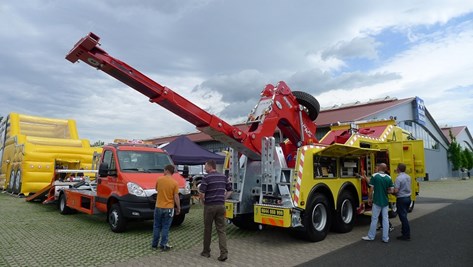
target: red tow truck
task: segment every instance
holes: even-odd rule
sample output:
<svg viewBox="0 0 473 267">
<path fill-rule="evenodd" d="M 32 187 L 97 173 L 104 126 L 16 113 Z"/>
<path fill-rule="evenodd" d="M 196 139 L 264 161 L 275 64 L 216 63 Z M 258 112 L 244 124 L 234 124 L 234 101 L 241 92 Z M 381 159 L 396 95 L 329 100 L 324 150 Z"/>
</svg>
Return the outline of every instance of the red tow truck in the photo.
<svg viewBox="0 0 473 267">
<path fill-rule="evenodd" d="M 173 164 L 169 155 L 164 151 L 156 146 L 139 141 L 116 140 L 114 143 L 104 146 L 98 162 L 98 177 L 93 181 L 83 181 L 58 190 L 50 189 L 48 199 L 54 198 L 58 200 L 58 206 L 61 214 L 70 214 L 77 211 L 89 214 L 105 213 L 112 232 L 122 232 L 126 230 L 127 222 L 131 220 L 144 220 L 153 219 L 154 211 L 157 195 L 155 187 L 157 179 L 163 176 L 164 167 L 169 164 Z M 181 213 L 173 218 L 173 226 L 182 224 L 190 208 L 190 188 L 188 183 L 178 172 L 172 176 L 178 183 L 181 208 Z"/>
</svg>

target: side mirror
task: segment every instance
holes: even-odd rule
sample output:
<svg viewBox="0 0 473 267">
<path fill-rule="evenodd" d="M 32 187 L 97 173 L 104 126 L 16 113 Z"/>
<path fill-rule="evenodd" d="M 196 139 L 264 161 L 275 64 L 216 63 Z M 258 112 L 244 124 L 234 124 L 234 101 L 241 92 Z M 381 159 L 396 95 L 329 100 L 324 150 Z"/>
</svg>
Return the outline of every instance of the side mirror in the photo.
<svg viewBox="0 0 473 267">
<path fill-rule="evenodd" d="M 101 163 L 99 166 L 99 173 L 98 171 L 99 177 L 104 177 L 108 176 L 109 170 L 108 164 L 106 163 Z"/>
</svg>

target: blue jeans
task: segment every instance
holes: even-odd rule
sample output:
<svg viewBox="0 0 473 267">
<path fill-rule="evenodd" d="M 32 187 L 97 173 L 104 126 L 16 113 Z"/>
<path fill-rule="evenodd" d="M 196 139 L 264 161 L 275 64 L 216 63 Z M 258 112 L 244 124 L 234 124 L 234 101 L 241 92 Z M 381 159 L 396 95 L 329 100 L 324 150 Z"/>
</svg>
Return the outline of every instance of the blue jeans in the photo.
<svg viewBox="0 0 473 267">
<path fill-rule="evenodd" d="M 396 207 L 397 205 L 397 212 L 402 225 L 401 230 L 401 232 L 404 237 L 409 237 L 410 239 L 410 228 L 409 223 L 407 217 L 408 212 L 411 201 L 410 195 L 409 197 L 405 197 L 397 198 Z"/>
<path fill-rule="evenodd" d="M 160 239 L 160 235 L 162 235 L 161 238 L 160 246 L 166 246 L 168 242 L 168 237 L 169 231 L 172 221 L 172 217 L 174 209 L 155 208 L 154 213 L 153 239 L 152 244 L 153 247 L 157 247 L 158 243 Z"/>
<path fill-rule="evenodd" d="M 368 237 L 373 240 L 375 239 L 378 220 L 380 213 L 382 214 L 382 240 L 386 242 L 390 241 L 389 240 L 389 223 L 388 212 L 389 206 L 382 207 L 377 205 L 373 203 L 372 207 L 372 211 L 371 222 L 368 234 Z"/>
</svg>

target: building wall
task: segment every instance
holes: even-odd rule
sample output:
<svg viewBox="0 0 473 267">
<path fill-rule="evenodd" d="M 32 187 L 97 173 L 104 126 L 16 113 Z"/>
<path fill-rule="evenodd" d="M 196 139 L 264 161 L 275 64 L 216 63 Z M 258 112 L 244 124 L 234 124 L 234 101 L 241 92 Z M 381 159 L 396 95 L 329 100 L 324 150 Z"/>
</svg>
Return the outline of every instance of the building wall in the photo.
<svg viewBox="0 0 473 267">
<path fill-rule="evenodd" d="M 471 151 L 473 151 L 473 141 L 467 133 L 466 129 L 464 129 L 456 136 L 456 140 L 457 142 L 462 148 L 463 149 L 467 148 L 468 149 Z"/>
<path fill-rule="evenodd" d="M 438 180 L 445 177 L 452 177 L 451 167 L 449 166 L 449 162 L 447 156 L 447 152 L 444 148 L 437 151 L 433 150 L 425 149 L 425 157 L 426 173 L 428 173 L 428 180 L 433 181 Z"/>
<path fill-rule="evenodd" d="M 408 102 L 385 111 L 374 114 L 366 119 L 380 119 L 392 117 L 396 117 L 399 126 L 411 132 L 415 138 L 424 140 L 425 144 L 424 147 L 426 172 L 429 180 L 438 180 L 444 177 L 451 177 L 452 175 L 451 169 L 449 166 L 447 154 L 448 144 L 446 139 L 435 121 L 428 115 L 423 125 L 417 124 L 414 111 L 413 104 L 412 102 Z M 431 145 L 438 142 L 437 146 Z M 427 141 L 428 138 L 432 139 Z"/>
</svg>

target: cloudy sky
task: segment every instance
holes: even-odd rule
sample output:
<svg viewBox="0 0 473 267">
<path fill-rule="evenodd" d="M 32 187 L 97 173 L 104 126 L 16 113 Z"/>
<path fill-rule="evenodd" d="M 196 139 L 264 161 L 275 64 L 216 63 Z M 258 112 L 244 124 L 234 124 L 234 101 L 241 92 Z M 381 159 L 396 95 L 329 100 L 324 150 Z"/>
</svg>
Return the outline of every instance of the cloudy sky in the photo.
<svg viewBox="0 0 473 267">
<path fill-rule="evenodd" d="M 102 48 L 114 57 L 127 63 L 161 84 L 167 86 L 211 113 L 216 114 L 231 123 L 242 122 L 258 100 L 260 92 L 266 84 L 284 81 L 294 90 L 309 92 L 318 99 L 322 107 L 388 96 L 400 98 L 419 96 L 440 126 L 467 126 L 473 132 L 473 1 L 380 1 L 308 1 L 276 0 L 254 1 L 206 0 L 196 1 L 174 0 L 68 0 L 40 0 L 16 1 L 0 0 L 0 117 L 12 112 L 39 116 L 76 119 L 80 137 L 108 142 L 116 138 L 150 138 L 195 131 L 194 126 L 156 104 L 149 103 L 146 97 L 105 74 L 83 63 L 72 64 L 63 58 L 79 39 L 91 32 L 100 36 Z"/>
</svg>

